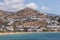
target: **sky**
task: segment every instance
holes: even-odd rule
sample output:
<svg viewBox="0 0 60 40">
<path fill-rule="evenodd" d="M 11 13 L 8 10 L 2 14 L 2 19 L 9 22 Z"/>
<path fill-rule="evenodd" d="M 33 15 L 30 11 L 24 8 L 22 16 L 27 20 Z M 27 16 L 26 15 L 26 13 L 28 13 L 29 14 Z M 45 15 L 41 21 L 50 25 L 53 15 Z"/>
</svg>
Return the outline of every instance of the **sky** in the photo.
<svg viewBox="0 0 60 40">
<path fill-rule="evenodd" d="M 14 11 L 14 12 L 22 9 L 26 7 L 33 8 L 31 9 L 36 9 L 43 12 L 51 13 L 55 14 L 60 15 L 60 0 L 0 0 L 0 9 L 3 10 L 10 11 Z"/>
</svg>

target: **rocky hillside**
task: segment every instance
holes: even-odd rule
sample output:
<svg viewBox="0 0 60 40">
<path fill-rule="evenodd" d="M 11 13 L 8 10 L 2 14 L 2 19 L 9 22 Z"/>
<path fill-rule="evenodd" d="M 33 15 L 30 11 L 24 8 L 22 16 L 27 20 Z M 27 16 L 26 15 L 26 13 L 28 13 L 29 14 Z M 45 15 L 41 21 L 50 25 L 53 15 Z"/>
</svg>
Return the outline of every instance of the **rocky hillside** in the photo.
<svg viewBox="0 0 60 40">
<path fill-rule="evenodd" d="M 53 25 L 58 24 L 60 25 L 58 21 L 55 20 L 59 17 L 58 16 L 50 15 L 46 14 L 36 10 L 28 8 L 26 8 L 19 11 L 15 12 L 11 12 L 1 11 L 0 9 L 0 18 L 1 22 L 0 20 L 0 25 L 3 25 L 8 26 L 6 25 L 15 26 L 21 26 L 19 25 L 27 27 L 28 26 L 36 26 L 43 27 L 47 27 L 47 25 L 55 24 Z"/>
</svg>

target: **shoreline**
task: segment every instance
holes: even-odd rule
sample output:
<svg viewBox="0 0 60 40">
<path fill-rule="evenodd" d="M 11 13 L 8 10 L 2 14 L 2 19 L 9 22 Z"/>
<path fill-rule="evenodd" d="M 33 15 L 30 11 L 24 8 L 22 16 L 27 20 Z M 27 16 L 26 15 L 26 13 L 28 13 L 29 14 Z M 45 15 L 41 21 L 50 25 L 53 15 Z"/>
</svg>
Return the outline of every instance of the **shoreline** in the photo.
<svg viewBox="0 0 60 40">
<path fill-rule="evenodd" d="M 28 34 L 39 33 L 60 33 L 60 32 L 8 32 L 10 33 L 7 32 L 5 33 L 0 33 L 0 35 L 5 35 L 16 34 Z"/>
<path fill-rule="evenodd" d="M 39 32 L 8 32 L 10 33 L 7 32 L 5 33 L 0 33 L 0 35 L 5 35 L 16 34 L 28 34 L 37 33 Z"/>
</svg>

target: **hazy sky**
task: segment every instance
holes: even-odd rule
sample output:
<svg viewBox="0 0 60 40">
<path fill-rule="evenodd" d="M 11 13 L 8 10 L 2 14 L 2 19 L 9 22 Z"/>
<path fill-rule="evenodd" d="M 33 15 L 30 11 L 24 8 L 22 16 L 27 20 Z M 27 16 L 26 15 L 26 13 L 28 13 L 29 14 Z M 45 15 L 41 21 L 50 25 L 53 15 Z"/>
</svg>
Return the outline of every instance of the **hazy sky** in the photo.
<svg viewBox="0 0 60 40">
<path fill-rule="evenodd" d="M 42 11 L 47 12 L 54 13 L 60 15 L 60 0 L 0 0 L 0 9 L 12 11 L 14 11 L 22 9 L 26 7 L 28 7 Z"/>
</svg>

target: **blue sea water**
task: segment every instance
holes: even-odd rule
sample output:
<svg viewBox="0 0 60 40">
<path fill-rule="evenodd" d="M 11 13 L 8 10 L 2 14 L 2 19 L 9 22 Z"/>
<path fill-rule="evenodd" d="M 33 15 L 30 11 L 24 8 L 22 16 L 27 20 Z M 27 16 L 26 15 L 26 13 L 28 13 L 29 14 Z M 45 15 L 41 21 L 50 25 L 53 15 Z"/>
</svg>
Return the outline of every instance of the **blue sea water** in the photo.
<svg viewBox="0 0 60 40">
<path fill-rule="evenodd" d="M 0 40 L 60 40 L 60 33 L 33 33 L 31 34 L 16 34 L 12 35 L 14 34 L 8 35 L 0 35 Z"/>
</svg>

